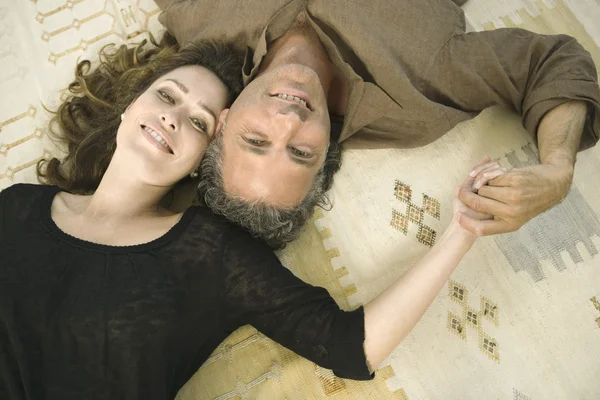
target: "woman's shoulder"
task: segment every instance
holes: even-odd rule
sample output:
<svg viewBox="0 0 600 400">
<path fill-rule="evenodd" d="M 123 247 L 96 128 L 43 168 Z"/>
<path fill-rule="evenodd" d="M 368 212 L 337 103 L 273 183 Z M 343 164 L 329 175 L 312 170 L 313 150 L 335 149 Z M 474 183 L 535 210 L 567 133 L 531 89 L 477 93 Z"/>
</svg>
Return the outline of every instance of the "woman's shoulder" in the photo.
<svg viewBox="0 0 600 400">
<path fill-rule="evenodd" d="M 4 224 L 10 221 L 16 221 L 20 223 L 32 216 L 39 216 L 40 207 L 43 201 L 60 190 L 55 186 L 32 184 L 27 184 L 19 183 L 6 188 L 0 191 L 0 219 Z"/>
<path fill-rule="evenodd" d="M 15 201 L 28 203 L 36 200 L 50 192 L 56 192 L 60 190 L 55 186 L 36 184 L 18 183 L 1 190 L 0 191 L 0 198 L 5 202 L 11 202 Z"/>
</svg>

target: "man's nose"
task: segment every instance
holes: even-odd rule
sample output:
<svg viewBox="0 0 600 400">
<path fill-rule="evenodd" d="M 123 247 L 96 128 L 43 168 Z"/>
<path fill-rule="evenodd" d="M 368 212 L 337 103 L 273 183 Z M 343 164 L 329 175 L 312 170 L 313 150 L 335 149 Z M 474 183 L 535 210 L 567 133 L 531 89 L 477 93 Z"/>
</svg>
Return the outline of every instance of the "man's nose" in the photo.
<svg viewBox="0 0 600 400">
<path fill-rule="evenodd" d="M 293 113 L 278 113 L 272 117 L 271 128 L 270 128 L 274 134 L 272 138 L 274 146 L 277 147 L 286 148 L 287 144 L 302 128 L 304 124 L 303 123 L 299 116 Z"/>
<path fill-rule="evenodd" d="M 300 122 L 300 123 L 304 123 L 308 118 L 309 112 L 306 108 L 298 104 L 289 104 L 277 110 L 276 115 L 280 116 L 284 116 L 290 119 L 290 121 L 296 120 Z"/>
</svg>

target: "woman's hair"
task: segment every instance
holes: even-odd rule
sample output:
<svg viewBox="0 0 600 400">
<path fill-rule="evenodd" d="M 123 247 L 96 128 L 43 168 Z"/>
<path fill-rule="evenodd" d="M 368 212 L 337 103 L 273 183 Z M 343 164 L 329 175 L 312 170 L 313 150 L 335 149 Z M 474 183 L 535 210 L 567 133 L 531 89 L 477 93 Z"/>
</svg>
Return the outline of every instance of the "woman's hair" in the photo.
<svg viewBox="0 0 600 400">
<path fill-rule="evenodd" d="M 190 65 L 202 66 L 213 72 L 224 83 L 228 90 L 227 106 L 230 106 L 242 89 L 241 62 L 227 46 L 209 41 L 199 42 L 180 47 L 170 34 L 166 33 L 159 44 L 151 38 L 149 45 L 146 40 L 134 47 L 107 45 L 100 50 L 99 63 L 95 68 L 89 60 L 78 61 L 75 71 L 75 80 L 69 84 L 67 97 L 54 113 L 49 129 L 52 137 L 66 145 L 67 155 L 62 161 L 57 158 L 43 159 L 37 165 L 38 178 L 43 183 L 55 185 L 68 192 L 80 194 L 88 194 L 96 190 L 113 156 L 116 146 L 116 134 L 121 121 L 121 113 L 159 77 L 177 68 Z"/>
</svg>

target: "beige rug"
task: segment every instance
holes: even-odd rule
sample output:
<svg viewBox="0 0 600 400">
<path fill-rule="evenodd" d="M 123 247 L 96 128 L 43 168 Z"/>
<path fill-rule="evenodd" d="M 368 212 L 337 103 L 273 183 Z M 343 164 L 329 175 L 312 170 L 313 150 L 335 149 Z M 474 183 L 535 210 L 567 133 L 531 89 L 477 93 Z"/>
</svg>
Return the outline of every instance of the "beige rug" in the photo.
<svg viewBox="0 0 600 400">
<path fill-rule="evenodd" d="M 247 326 L 230 336 L 180 392 L 179 399 L 358 399 L 589 400 L 600 399 L 600 160 L 600 146 L 579 155 L 573 186 L 567 200 L 513 234 L 481 239 L 460 266 L 420 323 L 377 372 L 376 380 L 367 383 L 343 380 L 286 350 Z M 516 116 L 503 109 L 490 109 L 474 120 L 457 126 L 451 133 L 427 147 L 410 150 L 348 150 L 332 193 L 335 205 L 330 212 L 319 212 L 300 239 L 280 255 L 285 264 L 304 280 L 327 287 L 343 308 L 351 309 L 370 300 L 392 280 L 399 277 L 426 252 L 450 217 L 451 192 L 473 163 L 486 154 L 511 167 L 536 162 L 536 153 Z M 18 0 L 0 0 L 0 189 L 17 182 L 35 182 L 34 165 L 42 155 L 55 151 L 43 132 L 47 118 L 39 101 L 52 105 L 71 75 L 77 58 L 95 55 L 103 43 L 141 40 L 144 31 L 158 32 L 157 9 L 152 0 Z M 567 33 L 577 37 L 600 65 L 600 0 L 470 0 L 465 7 L 470 30 L 482 30 L 505 26 L 517 26 L 544 33 Z"/>
</svg>

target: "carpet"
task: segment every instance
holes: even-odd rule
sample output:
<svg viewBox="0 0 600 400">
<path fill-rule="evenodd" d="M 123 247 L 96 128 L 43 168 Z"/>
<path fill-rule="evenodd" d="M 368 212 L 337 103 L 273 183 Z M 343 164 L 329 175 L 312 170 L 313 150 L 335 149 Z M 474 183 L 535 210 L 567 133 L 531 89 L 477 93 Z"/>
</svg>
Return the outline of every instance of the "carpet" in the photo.
<svg viewBox="0 0 600 400">
<path fill-rule="evenodd" d="M 177 399 L 355 399 L 592 400 L 600 397 L 600 146 L 579 154 L 573 184 L 565 200 L 515 233 L 481 239 L 469 253 L 417 326 L 376 372 L 376 378 L 368 383 L 343 380 L 275 343 L 250 327 L 241 328 L 224 341 L 180 392 Z M 450 219 L 452 191 L 476 161 L 487 154 L 509 168 L 537 163 L 537 152 L 515 113 L 498 107 L 487 110 L 475 119 L 459 125 L 448 134 L 426 147 L 407 150 L 376 150 L 346 149 L 342 168 L 330 193 L 335 206 L 329 211 L 319 210 L 297 241 L 278 254 L 284 264 L 305 281 L 326 287 L 345 310 L 367 303 L 427 252 Z M 139 42 L 146 32 L 159 32 L 158 9 L 152 0 L 33 0 L 14 2 L 0 1 L 0 189 L 18 182 L 35 182 L 35 163 L 57 151 L 45 133 L 48 117 L 41 103 L 51 106 L 59 100 L 78 58 L 93 57 L 105 43 Z M 565 33 L 577 37 L 600 66 L 600 0 L 471 0 L 464 5 L 469 29 L 477 31 L 514 25 L 541 33 Z"/>
</svg>

